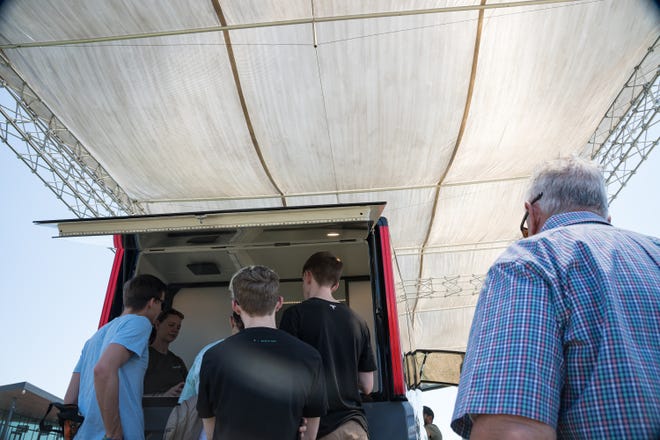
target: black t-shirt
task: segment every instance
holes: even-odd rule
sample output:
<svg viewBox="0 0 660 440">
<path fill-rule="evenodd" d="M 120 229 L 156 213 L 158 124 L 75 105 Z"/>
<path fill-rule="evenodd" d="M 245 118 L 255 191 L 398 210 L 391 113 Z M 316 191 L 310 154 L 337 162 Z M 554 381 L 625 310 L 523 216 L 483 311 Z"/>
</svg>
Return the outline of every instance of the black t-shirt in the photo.
<svg viewBox="0 0 660 440">
<path fill-rule="evenodd" d="M 376 366 L 368 326 L 364 320 L 343 303 L 336 303 L 317 298 L 311 298 L 286 310 L 280 322 L 280 328 L 308 343 L 319 351 L 323 360 L 328 401 L 328 413 L 320 420 L 319 437 L 328 434 L 349 420 L 354 420 L 359 423 L 368 431 L 366 418 L 362 409 L 361 400 L 358 384 L 358 373 L 376 371 Z"/>
<path fill-rule="evenodd" d="M 201 418 L 216 417 L 214 440 L 293 440 L 298 438 L 298 430 L 302 417 L 318 417 L 326 413 L 327 404 L 321 358 L 317 350 L 286 333 L 273 328 L 257 327 L 244 330 L 209 349 L 204 355 L 201 367 L 197 410 Z"/>
<path fill-rule="evenodd" d="M 149 346 L 149 361 L 144 380 L 144 394 L 162 393 L 181 382 L 185 382 L 188 371 L 183 360 L 169 350 L 167 354 L 163 354 Z"/>
</svg>

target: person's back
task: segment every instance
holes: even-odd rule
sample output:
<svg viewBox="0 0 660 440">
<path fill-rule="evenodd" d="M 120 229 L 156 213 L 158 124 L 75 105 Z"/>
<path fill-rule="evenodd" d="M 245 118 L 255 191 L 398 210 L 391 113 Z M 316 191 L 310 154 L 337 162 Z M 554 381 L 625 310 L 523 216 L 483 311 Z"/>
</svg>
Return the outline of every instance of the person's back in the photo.
<svg viewBox="0 0 660 440">
<path fill-rule="evenodd" d="M 429 406 L 423 406 L 423 412 L 424 426 L 428 439 L 429 440 L 442 440 L 442 436 L 441 432 L 437 426 L 433 423 L 434 419 L 434 413 Z"/>
<path fill-rule="evenodd" d="M 362 438 L 368 438 L 368 428 L 365 414 L 362 408 L 360 392 L 370 393 L 373 385 L 373 372 L 376 368 L 369 331 L 366 321 L 344 304 L 335 300 L 331 295 L 337 287 L 342 268 L 341 260 L 326 252 L 319 252 L 310 257 L 303 268 L 303 292 L 306 300 L 286 310 L 280 323 L 280 328 L 316 348 L 322 354 L 328 402 L 328 413 L 320 419 L 319 439 L 334 432 L 338 435 L 345 435 L 335 431 L 343 429 Z"/>
<path fill-rule="evenodd" d="M 178 401 L 178 405 L 174 407 L 167 421 L 164 437 L 165 440 L 182 438 L 185 439 L 193 439 L 206 440 L 206 433 L 202 427 L 201 420 L 196 409 L 197 397 L 199 390 L 199 376 L 203 357 L 210 348 L 224 341 L 224 338 L 208 344 L 201 349 L 196 356 L 186 378 L 184 386 Z M 235 334 L 244 329 L 243 323 L 239 315 L 234 311 L 230 317 L 231 334 Z"/>
<path fill-rule="evenodd" d="M 370 340 L 369 332 L 365 322 L 343 303 L 334 303 L 318 298 L 311 298 L 288 309 L 286 317 L 281 320 L 280 328 L 288 332 L 317 349 L 323 359 L 328 400 L 328 414 L 321 418 L 321 425 L 319 429 L 321 435 L 329 433 L 336 427 L 351 419 L 364 420 L 358 381 L 359 371 L 370 371 L 374 369 L 373 358 L 369 357 L 371 346 L 364 343 Z"/>
<path fill-rule="evenodd" d="M 460 436 L 477 438 L 496 431 L 506 438 L 522 434 L 536 438 L 619 438 L 660 439 L 660 260 L 660 240 L 613 227 L 609 222 L 606 192 L 601 172 L 593 164 L 574 158 L 547 162 L 534 174 L 528 191 L 521 231 L 526 238 L 510 246 L 489 270 L 475 311 L 451 426 Z"/>
<path fill-rule="evenodd" d="M 217 422 L 214 439 L 295 439 L 300 423 L 300 416 L 308 398 L 310 392 L 323 396 L 323 382 L 320 356 L 316 350 L 281 330 L 263 327 L 246 329 L 209 349 L 203 359 L 207 382 L 200 382 L 200 399 L 229 403 L 218 404 L 215 416 L 219 421 L 231 419 L 231 423 Z M 212 391 L 205 394 L 204 389 Z"/>
<path fill-rule="evenodd" d="M 519 243 L 503 256 L 497 264 L 515 264 L 508 257 L 518 258 L 519 253 L 529 252 L 543 257 L 533 259 L 528 269 L 539 272 L 543 278 L 552 282 L 549 291 L 562 339 L 565 362 L 567 366 L 557 432 L 559 438 L 637 438 L 646 428 L 655 425 L 660 433 L 660 240 L 613 227 L 591 212 L 557 214 L 549 220 L 541 233 Z M 590 424 L 584 424 L 590 414 L 606 411 L 606 421 Z M 608 397 L 605 406 L 602 398 L 606 389 Z M 553 227 L 566 222 L 565 226 Z"/>
<path fill-rule="evenodd" d="M 163 435 L 163 440 L 206 440 L 201 420 L 196 410 L 197 398 L 197 393 L 178 403 L 172 410 L 167 420 Z"/>
<path fill-rule="evenodd" d="M 229 288 L 232 295 L 232 309 L 241 316 L 245 329 L 210 348 L 203 356 L 200 372 L 197 411 L 202 419 L 207 438 L 218 440 L 250 439 L 259 440 L 296 439 L 303 417 L 307 418 L 306 435 L 315 439 L 318 428 L 319 417 L 326 413 L 327 404 L 323 370 L 321 357 L 317 350 L 275 327 L 275 312 L 281 308 L 283 300 L 278 294 L 279 278 L 272 270 L 263 266 L 251 266 L 242 269 L 233 276 Z"/>
</svg>

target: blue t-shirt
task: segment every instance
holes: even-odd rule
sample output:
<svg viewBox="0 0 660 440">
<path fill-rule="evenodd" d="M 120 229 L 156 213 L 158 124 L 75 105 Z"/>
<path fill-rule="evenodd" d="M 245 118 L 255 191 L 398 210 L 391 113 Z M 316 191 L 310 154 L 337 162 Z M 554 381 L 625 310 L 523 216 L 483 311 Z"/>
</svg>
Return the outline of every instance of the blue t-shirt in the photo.
<svg viewBox="0 0 660 440">
<path fill-rule="evenodd" d="M 143 382 L 144 376 L 148 363 L 148 341 L 152 326 L 150 321 L 145 317 L 133 314 L 128 314 L 114 319 L 96 332 L 86 343 L 74 371 L 80 374 L 80 386 L 78 400 L 80 412 L 85 419 L 75 438 L 88 439 L 101 439 L 105 434 L 105 430 L 97 401 L 94 385 L 94 367 L 109 344 L 119 344 L 131 352 L 129 360 L 121 366 L 118 373 L 119 377 L 119 409 L 124 439 L 128 440 L 139 439 L 144 439 L 144 422 L 142 406 Z"/>
<path fill-rule="evenodd" d="M 200 370 L 204 354 L 212 347 L 224 340 L 225 339 L 221 339 L 208 344 L 200 350 L 200 351 L 196 356 L 192 365 L 187 375 L 184 386 L 178 401 L 179 404 L 192 397 L 198 395 Z"/>
<path fill-rule="evenodd" d="M 475 311 L 451 426 L 460 436 L 469 437 L 472 426 L 470 414 L 510 414 L 537 420 L 556 429 L 558 438 L 601 439 L 660 439 L 660 259 L 660 240 L 612 227 L 602 218 L 590 212 L 570 212 L 551 216 L 538 234 L 513 244 L 490 269 Z"/>
</svg>

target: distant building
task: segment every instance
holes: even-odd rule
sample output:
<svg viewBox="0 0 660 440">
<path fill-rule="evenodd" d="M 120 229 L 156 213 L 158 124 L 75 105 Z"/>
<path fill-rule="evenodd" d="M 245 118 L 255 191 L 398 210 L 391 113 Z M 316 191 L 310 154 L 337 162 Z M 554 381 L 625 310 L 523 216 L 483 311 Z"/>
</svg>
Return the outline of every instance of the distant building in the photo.
<svg viewBox="0 0 660 440">
<path fill-rule="evenodd" d="M 48 408 L 49 402 L 63 402 L 61 399 L 27 382 L 6 385 L 0 386 L 0 440 L 8 440 L 59 439 L 63 436 L 58 432 L 59 428 L 56 416 L 57 410 L 53 409 L 47 419 L 43 430 L 39 428 L 39 423 Z"/>
</svg>

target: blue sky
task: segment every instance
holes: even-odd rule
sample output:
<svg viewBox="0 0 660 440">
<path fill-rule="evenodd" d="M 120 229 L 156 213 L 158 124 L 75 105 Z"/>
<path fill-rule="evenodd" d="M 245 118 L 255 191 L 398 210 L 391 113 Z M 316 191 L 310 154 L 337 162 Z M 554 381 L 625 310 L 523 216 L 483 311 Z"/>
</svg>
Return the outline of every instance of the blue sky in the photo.
<svg viewBox="0 0 660 440">
<path fill-rule="evenodd" d="M 93 245 L 76 241 L 52 238 L 56 230 L 31 224 L 35 220 L 72 218 L 73 214 L 54 195 L 14 154 L 6 145 L 0 143 L 0 185 L 2 189 L 0 199 L 3 214 L 0 239 L 3 263 L 0 267 L 2 286 L 0 293 L 0 334 L 3 338 L 3 360 L 0 364 L 0 385 L 27 381 L 57 396 L 63 396 L 81 348 L 87 338 L 96 330 L 114 254 L 102 245 Z M 657 192 L 660 187 L 660 149 L 656 149 L 612 205 L 611 212 L 614 225 L 660 237 L 660 205 Z M 449 418 L 453 405 L 453 390 L 424 394 L 423 401 L 434 409 L 438 424 L 447 438 L 451 438 L 449 429 L 442 421 Z"/>
<path fill-rule="evenodd" d="M 31 224 L 35 220 L 75 217 L 54 195 L 14 154 L 5 144 L 0 143 L 0 188 L 0 205 L 3 213 L 0 239 L 3 263 L 0 267 L 0 277 L 2 281 L 0 309 L 0 333 L 3 337 L 3 361 L 0 365 L 0 385 L 26 381 L 62 398 L 82 345 L 97 327 L 114 254 L 108 249 L 75 241 L 52 238 L 57 230 Z"/>
</svg>

